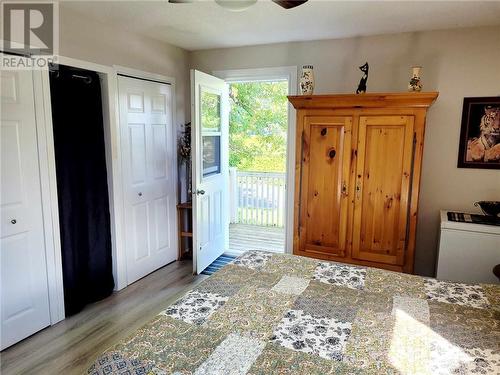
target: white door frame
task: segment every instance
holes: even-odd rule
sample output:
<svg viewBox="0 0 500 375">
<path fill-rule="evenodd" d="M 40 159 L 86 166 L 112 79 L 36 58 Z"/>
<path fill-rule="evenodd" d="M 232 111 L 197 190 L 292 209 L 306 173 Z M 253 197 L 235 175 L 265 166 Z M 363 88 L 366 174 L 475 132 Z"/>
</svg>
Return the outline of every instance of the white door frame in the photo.
<svg viewBox="0 0 500 375">
<path fill-rule="evenodd" d="M 49 282 L 49 296 L 51 312 L 51 325 L 65 318 L 64 307 L 64 295 L 62 271 L 62 259 L 60 237 L 59 216 L 52 117 L 49 74 L 47 69 L 40 72 L 39 78 L 40 84 L 35 90 L 35 103 L 39 103 L 36 110 L 43 112 L 43 123 L 37 124 L 41 170 L 42 196 L 44 211 L 46 241 L 51 241 L 52 245 L 47 255 L 47 266 Z M 119 145 L 116 141 L 118 132 L 118 125 L 116 117 L 116 73 L 113 68 L 85 61 L 62 56 L 58 56 L 57 63 L 63 65 L 94 71 L 98 73 L 102 84 L 103 119 L 106 163 L 107 170 L 110 213 L 113 275 L 115 282 L 115 291 L 126 286 L 126 276 L 124 266 L 122 218 L 123 202 L 121 183 L 121 169 Z"/>
<path fill-rule="evenodd" d="M 60 240 L 58 206 L 57 189 L 57 184 L 55 172 L 55 165 L 50 91 L 48 70 L 33 70 L 36 126 L 37 130 L 37 141 L 39 160 L 42 204 L 46 259 L 47 278 L 49 293 L 49 301 L 51 325 L 55 324 L 65 318 L 61 244 Z"/>
<path fill-rule="evenodd" d="M 295 149 L 296 127 L 296 112 L 292 105 L 288 102 L 288 120 L 286 164 L 286 192 L 285 215 L 285 253 L 293 253 L 293 211 L 295 183 Z M 287 80 L 289 84 L 288 87 L 288 95 L 297 95 L 297 66 L 284 66 L 282 67 L 276 67 L 249 69 L 241 69 L 213 71 L 212 74 L 224 80 L 228 83 L 249 81 L 247 82 L 278 80 Z"/>
<path fill-rule="evenodd" d="M 120 128 L 120 113 L 118 85 L 118 79 L 119 75 L 162 83 L 170 85 L 172 90 L 172 99 L 171 103 L 172 107 L 172 128 L 173 141 L 174 159 L 172 165 L 174 170 L 173 177 L 175 184 L 175 196 L 178 201 L 179 197 L 178 170 L 178 153 L 177 155 L 178 135 L 176 97 L 176 81 L 174 77 L 167 76 L 118 65 L 113 65 L 112 69 L 114 73 L 114 110 L 115 128 L 116 132 L 114 136 L 117 151 L 116 156 L 118 162 L 122 168 L 121 147 L 122 138 Z M 118 259 L 120 260 L 119 267 L 121 285 L 115 285 L 115 289 L 119 290 L 129 285 L 127 278 L 127 274 L 125 238 L 125 233 L 121 232 L 121 245 L 117 250 Z M 120 213 L 119 217 L 120 223 L 120 228 L 125 228 L 125 218 L 123 212 L 125 212 L 124 182 L 120 167 L 120 174 L 116 177 L 115 184 L 120 190 Z M 178 248 L 178 239 L 176 234 L 172 238 L 174 242 L 174 248 Z M 175 220 L 175 234 L 179 224 Z M 115 284 L 119 284 L 118 283 L 115 277 Z"/>
</svg>

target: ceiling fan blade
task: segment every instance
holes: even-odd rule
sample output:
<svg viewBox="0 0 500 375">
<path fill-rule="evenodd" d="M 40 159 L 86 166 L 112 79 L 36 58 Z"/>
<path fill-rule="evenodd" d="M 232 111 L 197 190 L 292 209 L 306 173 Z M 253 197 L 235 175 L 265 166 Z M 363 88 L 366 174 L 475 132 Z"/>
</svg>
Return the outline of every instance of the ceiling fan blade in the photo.
<svg viewBox="0 0 500 375">
<path fill-rule="evenodd" d="M 168 0 L 169 3 L 190 3 L 194 2 L 194 0 Z"/>
<path fill-rule="evenodd" d="M 275 3 L 286 9 L 290 9 L 298 6 L 303 4 L 307 2 L 309 0 L 271 0 Z"/>
</svg>

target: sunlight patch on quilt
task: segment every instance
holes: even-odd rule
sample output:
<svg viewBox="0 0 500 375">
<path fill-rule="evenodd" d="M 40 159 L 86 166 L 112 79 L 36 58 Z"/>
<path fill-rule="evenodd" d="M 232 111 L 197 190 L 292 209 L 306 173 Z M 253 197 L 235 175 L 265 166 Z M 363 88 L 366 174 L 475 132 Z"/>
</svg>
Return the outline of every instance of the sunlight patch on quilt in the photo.
<svg viewBox="0 0 500 375">
<path fill-rule="evenodd" d="M 195 375 L 223 374 L 242 375 L 246 374 L 259 355 L 260 355 L 265 345 L 265 343 L 254 338 L 243 336 L 236 334 L 229 334 L 225 340 L 219 345 L 205 362 L 196 370 Z"/>
</svg>

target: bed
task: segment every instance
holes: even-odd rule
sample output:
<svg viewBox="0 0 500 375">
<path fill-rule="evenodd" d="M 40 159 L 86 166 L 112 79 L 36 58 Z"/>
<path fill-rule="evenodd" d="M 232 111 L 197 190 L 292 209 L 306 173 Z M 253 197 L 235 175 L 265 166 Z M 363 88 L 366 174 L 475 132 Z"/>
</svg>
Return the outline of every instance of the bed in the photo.
<svg viewBox="0 0 500 375">
<path fill-rule="evenodd" d="M 454 283 L 377 269 L 316 260 L 297 256 L 250 250 L 202 282 L 132 335 L 100 355 L 88 369 L 87 374 L 348 374 L 500 374 L 500 285 L 474 285 Z"/>
</svg>

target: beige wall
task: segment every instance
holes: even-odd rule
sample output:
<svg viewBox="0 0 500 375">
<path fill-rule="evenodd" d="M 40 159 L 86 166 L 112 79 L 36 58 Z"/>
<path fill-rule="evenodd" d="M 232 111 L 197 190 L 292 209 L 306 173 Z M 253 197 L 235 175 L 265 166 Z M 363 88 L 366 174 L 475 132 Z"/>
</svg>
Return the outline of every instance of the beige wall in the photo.
<svg viewBox="0 0 500 375">
<path fill-rule="evenodd" d="M 374 92 L 405 91 L 409 75 L 409 67 L 414 64 L 423 65 L 423 76 L 424 90 L 438 90 L 440 95 L 435 105 L 430 109 L 426 131 L 415 266 L 418 274 L 433 275 L 439 227 L 439 208 L 474 211 L 473 202 L 479 200 L 500 200 L 500 171 L 456 168 L 463 96 L 495 96 L 500 94 L 500 27 L 478 28 L 400 34 L 321 41 L 289 43 L 248 47 L 199 51 L 191 53 L 191 67 L 210 73 L 215 70 L 280 66 L 313 64 L 316 77 L 316 93 L 333 93 L 354 92 L 361 74 L 357 67 L 367 61 L 371 64 L 367 91 Z"/>
<path fill-rule="evenodd" d="M 176 87 L 177 125 L 182 124 L 190 117 L 189 70 L 189 55 L 186 50 L 151 39 L 139 36 L 99 22 L 68 9 L 60 5 L 60 55 L 110 66 L 118 65 L 173 77 L 176 79 Z"/>
</svg>

